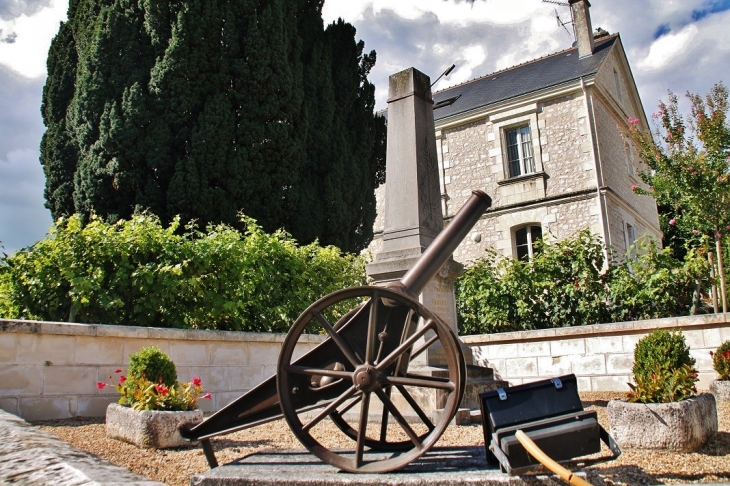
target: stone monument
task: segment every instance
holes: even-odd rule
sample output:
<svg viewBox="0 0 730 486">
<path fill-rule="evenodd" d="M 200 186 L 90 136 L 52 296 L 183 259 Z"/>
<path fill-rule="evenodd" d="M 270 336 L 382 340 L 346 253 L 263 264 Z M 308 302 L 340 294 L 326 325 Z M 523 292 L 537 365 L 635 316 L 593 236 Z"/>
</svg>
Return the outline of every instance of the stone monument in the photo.
<svg viewBox="0 0 730 486">
<path fill-rule="evenodd" d="M 388 112 L 388 136 L 387 140 L 384 227 L 381 250 L 375 254 L 373 262 L 366 267 L 367 275 L 378 285 L 384 285 L 403 276 L 443 228 L 444 222 L 442 214 L 430 78 L 413 67 L 392 75 L 389 79 Z M 423 305 L 435 313 L 456 332 L 457 320 L 454 287 L 456 278 L 463 273 L 463 266 L 451 258 L 418 298 Z M 467 385 L 462 407 L 477 409 L 479 392 L 507 384 L 493 381 L 493 370 L 473 365 L 473 356 L 469 347 L 461 343 L 468 368 Z M 424 366 L 437 368 L 446 364 L 440 352 L 432 346 L 423 360 Z M 439 375 L 436 368 L 432 374 Z M 432 404 L 438 401 L 428 399 Z"/>
</svg>

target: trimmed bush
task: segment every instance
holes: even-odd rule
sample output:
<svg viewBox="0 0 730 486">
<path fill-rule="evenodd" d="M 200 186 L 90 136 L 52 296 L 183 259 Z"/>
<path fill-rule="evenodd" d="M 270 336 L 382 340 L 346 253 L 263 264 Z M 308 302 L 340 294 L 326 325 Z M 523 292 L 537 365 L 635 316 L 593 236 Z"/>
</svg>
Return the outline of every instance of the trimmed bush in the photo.
<svg viewBox="0 0 730 486">
<path fill-rule="evenodd" d="M 691 357 L 683 335 L 680 331 L 655 330 L 640 340 L 635 347 L 633 372 L 635 384 L 628 384 L 632 390 L 628 395 L 629 401 L 644 403 L 665 403 L 679 401 L 688 398 L 696 393 L 695 383 L 697 379 L 697 374 L 694 368 L 695 360 Z"/>
<path fill-rule="evenodd" d="M 730 380 L 730 341 L 724 341 L 717 349 L 714 353 L 711 353 L 713 361 L 713 367 L 718 374 L 720 380 Z"/>
<path fill-rule="evenodd" d="M 171 387 L 177 383 L 177 373 L 175 365 L 168 355 L 157 347 L 153 346 L 149 346 L 141 349 L 135 353 L 130 354 L 128 372 L 128 376 L 136 379 L 145 378 L 154 383 L 162 383 L 168 387 Z"/>
</svg>

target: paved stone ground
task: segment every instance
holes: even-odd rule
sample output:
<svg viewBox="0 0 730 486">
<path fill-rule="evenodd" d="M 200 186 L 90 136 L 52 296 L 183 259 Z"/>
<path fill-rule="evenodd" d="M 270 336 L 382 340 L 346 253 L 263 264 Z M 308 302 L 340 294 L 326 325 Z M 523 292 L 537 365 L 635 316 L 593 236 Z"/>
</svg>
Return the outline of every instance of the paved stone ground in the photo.
<svg viewBox="0 0 730 486">
<path fill-rule="evenodd" d="M 118 485 L 165 486 L 162 483 L 150 480 L 74 447 L 50 434 L 32 426 L 15 415 L 0 410 L 0 484 L 47 485 L 62 485 L 66 486 L 97 485 L 111 486 Z"/>
<path fill-rule="evenodd" d="M 500 472 L 498 468 L 487 465 L 483 447 L 437 448 L 402 469 L 394 472 L 381 474 L 352 474 L 340 471 L 323 462 L 307 451 L 281 451 L 252 454 L 233 462 L 194 476 L 190 483 L 195 486 L 262 486 L 281 485 L 304 486 L 333 486 L 337 485 L 358 486 L 386 485 L 431 486 L 477 485 L 481 486 L 562 485 L 566 483 L 553 476 L 509 476 Z M 365 460 L 372 459 L 374 454 L 365 453 Z"/>
</svg>

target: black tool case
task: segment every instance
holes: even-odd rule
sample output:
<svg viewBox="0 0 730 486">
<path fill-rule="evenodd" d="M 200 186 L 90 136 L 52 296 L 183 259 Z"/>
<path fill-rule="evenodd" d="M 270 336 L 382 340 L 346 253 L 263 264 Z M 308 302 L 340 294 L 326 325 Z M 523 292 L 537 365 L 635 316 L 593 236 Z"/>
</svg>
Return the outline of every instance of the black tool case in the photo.
<svg viewBox="0 0 730 486">
<path fill-rule="evenodd" d="M 519 474 L 540 465 L 524 448 L 515 437 L 516 430 L 522 430 L 541 449 L 554 460 L 561 461 L 599 452 L 602 439 L 617 457 L 621 453 L 618 447 L 598 422 L 595 411 L 584 411 L 578 394 L 576 378 L 573 374 L 496 390 L 480 394 L 480 399 L 487 460 L 491 464 L 500 464 L 502 470 L 510 474 Z"/>
</svg>

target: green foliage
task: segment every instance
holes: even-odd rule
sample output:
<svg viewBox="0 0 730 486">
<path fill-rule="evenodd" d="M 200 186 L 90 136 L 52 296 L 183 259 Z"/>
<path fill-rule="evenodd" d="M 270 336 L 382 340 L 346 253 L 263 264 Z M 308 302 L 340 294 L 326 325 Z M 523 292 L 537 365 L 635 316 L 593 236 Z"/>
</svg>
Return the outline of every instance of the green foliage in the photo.
<svg viewBox="0 0 730 486">
<path fill-rule="evenodd" d="M 457 280 L 456 291 L 460 332 L 466 334 L 486 333 L 550 328 L 661 317 L 689 313 L 696 280 L 707 276 L 707 262 L 694 251 L 689 252 L 684 262 L 676 260 L 669 250 L 661 250 L 651 239 L 640 239 L 624 260 L 606 266 L 602 243 L 586 230 L 557 244 L 538 243 L 535 257 L 528 261 L 500 257 L 492 251 L 475 263 Z"/>
<path fill-rule="evenodd" d="M 694 368 L 695 360 L 690 355 L 689 348 L 685 342 L 684 337 L 680 331 L 669 331 L 657 329 L 640 340 L 635 347 L 633 372 L 635 384 L 629 384 L 632 390 L 628 396 L 630 401 L 644 403 L 664 403 L 682 400 L 696 393 L 695 383 L 697 379 L 697 374 Z"/>
<path fill-rule="evenodd" d="M 723 243 L 730 228 L 730 127 L 728 123 L 728 91 L 723 83 L 717 83 L 705 97 L 696 94 L 686 93 L 690 103 L 690 117 L 685 117 L 680 113 L 678 96 L 670 92 L 668 103 L 660 102 L 657 113 L 652 115 L 656 125 L 654 135 L 641 129 L 637 119 L 629 119 L 629 128 L 626 132 L 627 138 L 634 144 L 647 169 L 639 175 L 649 187 L 648 191 L 636 191 L 654 196 L 662 213 L 660 220 L 665 236 L 665 244 L 672 246 L 675 255 L 681 255 L 689 248 L 696 248 L 705 251 L 714 243 L 718 264 L 722 264 Z M 724 263 L 720 267 L 720 278 L 724 281 Z"/>
<path fill-rule="evenodd" d="M 175 365 L 166 353 L 154 346 L 149 346 L 141 349 L 135 353 L 130 354 L 129 361 L 129 377 L 136 379 L 145 378 L 155 383 L 161 383 L 169 387 L 174 385 L 177 381 L 177 373 Z"/>
<path fill-rule="evenodd" d="M 112 386 L 122 395 L 118 401 L 120 405 L 128 406 L 135 410 L 178 411 L 184 411 L 196 409 L 198 399 L 211 399 L 211 393 L 202 394 L 203 390 L 201 379 L 194 377 L 191 382 L 182 383 L 176 381 L 170 386 L 160 382 L 154 383 L 143 376 L 133 376 L 130 372 L 129 376 L 120 375 L 118 383 L 114 384 L 109 384 L 102 382 L 97 382 L 97 388 L 102 389 L 108 386 Z M 122 369 L 116 372 L 121 373 Z"/>
<path fill-rule="evenodd" d="M 86 223 L 93 213 L 111 223 L 147 209 L 167 224 L 180 214 L 183 221 L 196 220 L 203 227 L 221 222 L 244 232 L 247 224 L 236 216 L 241 211 L 255 218 L 267 232 L 283 227 L 301 243 L 319 241 L 357 252 L 371 241 L 375 209 L 374 189 L 383 179 L 385 152 L 385 119 L 374 114 L 374 88 L 367 78 L 376 58 L 374 50 L 367 54 L 352 25 L 339 21 L 323 29 L 320 0 L 244 0 L 233 2 L 214 0 L 124 0 L 109 2 L 70 0 L 67 22 L 62 23 L 48 53 L 48 77 L 43 94 L 42 116 L 47 129 L 41 144 L 41 160 L 46 177 L 45 202 L 55 219 L 79 213 Z"/>
<path fill-rule="evenodd" d="M 730 341 L 724 341 L 717 349 L 714 353 L 710 353 L 713 360 L 713 367 L 718 374 L 720 380 L 730 380 Z"/>
<path fill-rule="evenodd" d="M 626 259 L 611 266 L 607 274 L 608 288 L 607 302 L 610 302 L 610 320 L 614 322 L 628 321 L 682 315 L 688 315 L 693 304 L 693 296 L 697 282 L 708 284 L 709 270 L 707 260 L 694 249 L 689 250 L 682 261 L 675 259 L 671 248 L 659 248 L 655 240 L 648 237 L 638 239 Z"/>
<path fill-rule="evenodd" d="M 693 396 L 696 392 L 695 384 L 697 377 L 696 371 L 690 366 L 685 364 L 678 368 L 672 369 L 665 369 L 657 365 L 649 369 L 650 373 L 635 377 L 636 384 L 628 384 L 631 390 L 628 394 L 629 402 L 648 403 L 666 403 L 680 401 Z"/>
<path fill-rule="evenodd" d="M 11 298 L 0 302 L 1 317 L 95 323 L 205 329 L 286 332 L 293 321 L 313 301 L 335 290 L 364 283 L 364 264 L 361 258 L 342 253 L 336 247 L 322 247 L 315 243 L 299 247 L 288 233 L 281 231 L 268 234 L 250 218 L 240 218 L 247 228 L 245 234 L 225 225 L 209 226 L 204 233 L 191 224 L 181 229 L 177 218 L 166 229 L 156 217 L 143 214 L 111 225 L 93 216 L 86 226 L 78 215 L 58 221 L 50 237 L 12 255 L 0 258 L 0 289 Z"/>
<path fill-rule="evenodd" d="M 669 331 L 657 329 L 637 342 L 634 352 L 634 365 L 632 369 L 635 378 L 648 376 L 658 368 L 664 370 L 675 370 L 685 365 L 694 366 L 695 361 L 690 355 L 689 348 L 685 342 L 684 337 L 680 331 Z"/>
</svg>

